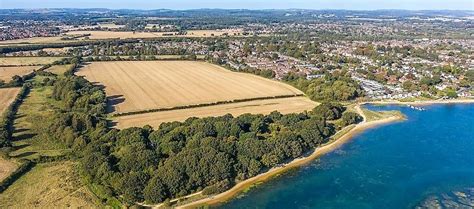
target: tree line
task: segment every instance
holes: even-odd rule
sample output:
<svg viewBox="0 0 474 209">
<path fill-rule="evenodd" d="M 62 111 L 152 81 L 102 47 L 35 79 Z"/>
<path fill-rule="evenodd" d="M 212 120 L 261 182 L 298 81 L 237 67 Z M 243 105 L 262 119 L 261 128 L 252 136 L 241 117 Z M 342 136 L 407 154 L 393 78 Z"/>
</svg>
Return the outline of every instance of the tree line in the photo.
<svg viewBox="0 0 474 209">
<path fill-rule="evenodd" d="M 307 96 L 313 100 L 318 101 L 347 101 L 356 99 L 356 98 L 364 96 L 364 92 L 360 85 L 350 77 L 350 72 L 343 70 L 337 70 L 332 72 L 324 72 L 318 78 L 312 79 L 306 79 L 306 77 L 292 73 L 287 74 L 283 79 L 285 81 L 289 83 L 299 89 L 303 91 Z"/>
</svg>

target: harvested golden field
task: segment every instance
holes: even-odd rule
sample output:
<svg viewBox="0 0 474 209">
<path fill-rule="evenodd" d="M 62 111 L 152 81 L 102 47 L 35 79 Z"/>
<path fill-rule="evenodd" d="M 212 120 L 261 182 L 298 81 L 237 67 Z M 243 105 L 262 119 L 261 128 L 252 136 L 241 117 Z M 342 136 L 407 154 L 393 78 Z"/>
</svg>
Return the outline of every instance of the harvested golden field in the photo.
<svg viewBox="0 0 474 209">
<path fill-rule="evenodd" d="M 159 112 L 116 117 L 114 121 L 116 122 L 116 128 L 142 127 L 145 125 L 150 125 L 153 127 L 158 128 L 161 123 L 177 121 L 184 121 L 188 118 L 193 117 L 204 118 L 202 117 L 221 116 L 229 113 L 235 116 L 241 115 L 246 113 L 259 114 L 268 114 L 276 110 L 284 114 L 293 113 L 297 113 L 312 109 L 318 104 L 305 97 L 301 96 L 302 97 L 296 97 L 276 99 L 259 100 L 255 101 L 243 102 L 204 107 Z"/>
<path fill-rule="evenodd" d="M 114 23 L 99 23 L 99 25 L 98 23 L 99 27 L 103 28 L 116 29 L 122 28 L 126 26 L 124 25 L 118 25 Z"/>
<path fill-rule="evenodd" d="M 60 39 L 63 37 L 34 37 L 32 38 L 16 39 L 12 40 L 8 40 L 0 41 L 0 45 L 19 44 L 29 43 L 30 44 L 50 43 L 61 42 L 67 42 Z"/>
<path fill-rule="evenodd" d="M 204 62 L 184 61 L 122 61 L 118 62 L 96 62 L 88 64 L 75 74 L 84 76 L 89 80 L 105 86 L 105 90 L 115 111 L 119 113 L 165 108 L 178 107 L 218 102 L 267 97 L 299 95 L 304 94 L 292 86 L 276 81 L 245 73 L 239 73 L 230 71 L 218 66 Z"/>
<path fill-rule="evenodd" d="M 10 174 L 18 168 L 18 164 L 16 163 L 12 160 L 7 160 L 2 157 L 0 157 L 0 182 L 4 180 L 6 177 L 10 176 Z"/>
<path fill-rule="evenodd" d="M 16 66 L 35 65 L 41 65 L 50 64 L 56 61 L 63 59 L 63 57 L 1 57 L 0 60 L 0 66 Z"/>
<path fill-rule="evenodd" d="M 184 35 L 165 35 L 168 34 L 173 34 L 176 32 L 142 32 L 120 31 L 72 31 L 65 34 L 68 35 L 77 35 L 90 34 L 89 39 L 110 39 L 114 38 L 114 39 L 118 38 L 122 39 L 131 38 L 146 38 L 169 37 L 204 37 L 221 36 L 227 34 L 230 36 L 236 35 L 240 35 L 242 31 L 240 30 L 190 30 Z"/>
<path fill-rule="evenodd" d="M 81 183 L 78 171 L 77 164 L 70 162 L 61 162 L 59 163 L 51 163 L 39 164 L 12 184 L 11 186 L 0 195 L 0 204 L 2 208 L 100 208 L 96 199 L 86 186 Z"/>
<path fill-rule="evenodd" d="M 28 74 L 40 68 L 39 66 L 21 66 L 19 67 L 0 67 L 0 80 L 7 82 L 11 81 L 12 77 L 16 75 L 21 76 Z"/>
<path fill-rule="evenodd" d="M 13 102 L 20 90 L 20 88 L 0 88 L 0 116 L 2 115 L 4 111 L 8 108 L 11 103 Z"/>
</svg>

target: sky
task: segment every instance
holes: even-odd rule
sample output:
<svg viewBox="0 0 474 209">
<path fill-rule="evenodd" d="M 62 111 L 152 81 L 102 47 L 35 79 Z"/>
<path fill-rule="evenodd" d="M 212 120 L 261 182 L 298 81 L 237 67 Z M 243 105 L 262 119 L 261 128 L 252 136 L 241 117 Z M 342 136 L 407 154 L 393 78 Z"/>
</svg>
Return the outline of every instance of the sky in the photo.
<svg viewBox="0 0 474 209">
<path fill-rule="evenodd" d="M 286 9 L 290 8 L 307 9 L 336 9 L 359 10 L 392 9 L 423 10 L 441 10 L 445 9 L 454 10 L 474 10 L 474 0 L 0 0 L 0 8 L 4 9 L 11 8 L 99 8 L 122 9 L 188 9 L 211 8 L 236 9 Z"/>
</svg>

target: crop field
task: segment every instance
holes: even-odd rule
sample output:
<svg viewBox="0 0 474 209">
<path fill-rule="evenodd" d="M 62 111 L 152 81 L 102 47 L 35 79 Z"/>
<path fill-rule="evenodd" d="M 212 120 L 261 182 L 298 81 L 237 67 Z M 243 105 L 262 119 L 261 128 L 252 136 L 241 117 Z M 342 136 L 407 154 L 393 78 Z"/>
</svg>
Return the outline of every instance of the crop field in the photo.
<svg viewBox="0 0 474 209">
<path fill-rule="evenodd" d="M 235 116 L 241 115 L 246 113 L 259 114 L 268 114 L 276 110 L 284 114 L 293 113 L 297 113 L 312 109 L 318 104 L 305 97 L 301 96 L 300 97 L 296 97 L 276 99 L 260 100 L 238 103 L 233 103 L 213 106 L 167 111 L 117 117 L 114 121 L 116 122 L 115 127 L 117 128 L 142 127 L 145 125 L 150 125 L 155 128 L 158 128 L 161 123 L 177 121 L 184 121 L 188 118 L 193 117 L 204 118 L 202 117 L 221 116 L 229 113 Z"/>
<path fill-rule="evenodd" d="M 0 66 L 17 66 L 36 65 L 41 65 L 50 64 L 54 62 L 55 61 L 63 59 L 63 57 L 1 57 L 0 60 Z"/>
<path fill-rule="evenodd" d="M 9 82 L 12 78 L 12 77 L 16 75 L 21 76 L 28 74 L 40 68 L 37 66 L 22 66 L 20 67 L 0 67 L 0 80 L 4 80 L 2 81 Z"/>
<path fill-rule="evenodd" d="M 180 107 L 192 105 L 206 104 L 218 102 L 267 97 L 301 95 L 302 92 L 291 86 L 280 82 L 244 73 L 236 73 L 215 65 L 204 62 L 184 61 L 122 61 L 118 62 L 96 62 L 88 64 L 75 74 L 84 76 L 89 80 L 104 86 L 114 111 L 120 113 L 166 108 Z"/>
<path fill-rule="evenodd" d="M 2 115 L 4 111 L 8 108 L 11 103 L 13 102 L 20 90 L 20 88 L 0 88 L 0 116 Z"/>
<path fill-rule="evenodd" d="M 2 181 L 9 176 L 10 176 L 10 174 L 18 168 L 18 164 L 12 160 L 8 160 L 3 158 L 4 157 L 0 157 L 0 182 Z"/>
<path fill-rule="evenodd" d="M 4 208 L 100 208 L 98 201 L 81 181 L 78 171 L 77 164 L 70 162 L 61 162 L 59 163 L 51 163 L 39 164 L 30 171 L 17 180 L 6 190 L 0 196 L 0 205 Z"/>
<path fill-rule="evenodd" d="M 0 41 L 0 47 L 1 45 L 20 44 L 40 44 L 47 43 L 62 42 L 66 42 L 61 40 L 61 37 L 57 36 L 59 37 L 36 37 L 20 39 L 8 40 Z"/>
<path fill-rule="evenodd" d="M 65 34 L 68 35 L 77 35 L 90 34 L 89 39 L 114 39 L 118 38 L 122 39 L 133 38 L 146 38 L 169 37 L 204 37 L 221 36 L 225 34 L 232 36 L 241 34 L 242 30 L 190 30 L 184 35 L 165 35 L 168 34 L 173 34 L 176 32 L 138 32 L 116 31 L 72 31 Z"/>
</svg>

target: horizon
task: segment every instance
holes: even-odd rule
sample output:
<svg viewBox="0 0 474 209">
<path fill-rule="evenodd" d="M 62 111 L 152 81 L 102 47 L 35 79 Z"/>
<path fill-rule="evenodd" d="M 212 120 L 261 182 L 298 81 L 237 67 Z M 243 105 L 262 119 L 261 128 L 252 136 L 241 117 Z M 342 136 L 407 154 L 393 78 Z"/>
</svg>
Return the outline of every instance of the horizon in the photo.
<svg viewBox="0 0 474 209">
<path fill-rule="evenodd" d="M 306 0 L 298 0 L 290 2 L 283 0 L 275 0 L 271 2 L 272 6 L 268 6 L 269 2 L 265 0 L 231 0 L 227 1 L 207 0 L 199 1 L 183 0 L 179 0 L 171 2 L 148 2 L 145 0 L 137 0 L 133 1 L 127 0 L 118 0 L 120 1 L 107 0 L 98 2 L 91 0 L 78 0 L 73 2 L 56 0 L 46 0 L 42 1 L 32 0 L 24 0 L 8 1 L 0 0 L 0 9 L 105 9 L 118 10 L 122 9 L 141 10 L 158 10 L 162 9 L 173 10 L 217 9 L 224 9 L 267 10 L 289 10 L 293 9 L 310 10 L 344 10 L 363 11 L 386 10 L 407 10 L 411 11 L 432 10 L 451 10 L 474 11 L 474 2 L 470 0 L 454 0 L 449 2 L 438 0 L 433 1 L 427 0 L 403 0 L 395 2 L 391 1 L 363 0 L 353 1 L 335 0 L 331 1 L 327 0 L 314 1 Z"/>
<path fill-rule="evenodd" d="M 86 7 L 82 8 L 78 7 L 79 8 L 73 7 L 48 7 L 42 8 L 0 8 L 0 10 L 53 10 L 57 9 L 72 10 L 123 10 L 148 11 L 166 10 L 171 11 L 182 11 L 205 10 L 232 10 L 239 11 L 237 10 L 246 11 L 287 11 L 291 10 L 312 11 L 373 11 L 410 11 L 414 12 L 419 11 L 455 11 L 474 12 L 474 10 L 466 9 L 393 9 L 387 8 L 383 9 L 336 9 L 326 8 L 316 9 L 294 8 L 282 8 L 278 9 L 266 8 L 259 9 L 245 8 L 213 8 L 209 7 L 195 8 L 184 9 L 172 8 L 155 8 L 151 9 L 141 8 L 143 9 L 137 8 L 118 8 L 96 7 Z"/>
</svg>

